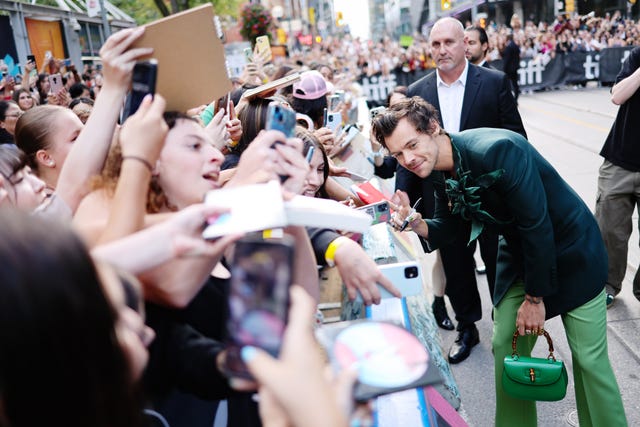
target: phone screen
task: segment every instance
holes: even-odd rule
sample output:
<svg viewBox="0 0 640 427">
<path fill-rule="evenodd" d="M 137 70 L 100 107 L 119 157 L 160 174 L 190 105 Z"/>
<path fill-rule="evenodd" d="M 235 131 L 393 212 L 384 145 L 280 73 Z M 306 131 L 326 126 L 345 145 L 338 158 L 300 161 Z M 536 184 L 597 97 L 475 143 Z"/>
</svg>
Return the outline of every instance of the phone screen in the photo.
<svg viewBox="0 0 640 427">
<path fill-rule="evenodd" d="M 283 334 L 286 326 L 289 303 L 289 290 L 292 278 L 293 243 L 288 239 L 243 239 L 236 243 L 231 270 L 231 289 L 229 298 L 228 345 L 226 360 L 227 375 L 251 378 L 240 356 L 240 351 L 244 345 L 258 346 L 277 358 L 280 348 Z"/>
</svg>

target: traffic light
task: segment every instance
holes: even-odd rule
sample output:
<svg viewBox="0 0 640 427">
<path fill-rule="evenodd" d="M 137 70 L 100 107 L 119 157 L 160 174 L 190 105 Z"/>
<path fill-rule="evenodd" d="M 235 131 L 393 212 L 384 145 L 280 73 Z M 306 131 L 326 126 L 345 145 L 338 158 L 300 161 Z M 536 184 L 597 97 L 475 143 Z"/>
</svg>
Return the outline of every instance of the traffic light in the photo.
<svg viewBox="0 0 640 427">
<path fill-rule="evenodd" d="M 341 26 L 342 26 L 344 22 L 343 19 L 343 14 L 341 11 L 337 11 L 336 14 L 336 26 L 340 27 Z"/>
<path fill-rule="evenodd" d="M 444 10 L 450 10 L 451 8 L 451 0 L 441 0 L 441 9 Z"/>
</svg>

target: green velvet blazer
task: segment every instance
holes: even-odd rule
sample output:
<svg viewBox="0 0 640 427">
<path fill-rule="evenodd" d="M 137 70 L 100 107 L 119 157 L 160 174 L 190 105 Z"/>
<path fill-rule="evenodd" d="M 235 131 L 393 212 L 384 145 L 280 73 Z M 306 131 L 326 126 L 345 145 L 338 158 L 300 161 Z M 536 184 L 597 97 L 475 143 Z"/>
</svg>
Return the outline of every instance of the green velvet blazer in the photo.
<svg viewBox="0 0 640 427">
<path fill-rule="evenodd" d="M 519 279 L 524 281 L 526 293 L 544 297 L 547 318 L 565 313 L 591 300 L 603 290 L 607 276 L 607 254 L 595 218 L 584 202 L 524 137 L 512 131 L 501 129 L 479 128 L 451 134 L 456 174 L 445 178 L 434 184 L 436 197 L 435 214 L 433 220 L 426 220 L 430 232 L 425 242 L 431 251 L 454 238 L 459 231 L 460 221 L 472 221 L 471 241 L 485 227 L 494 228 L 501 236 L 498 252 L 497 273 L 493 302 L 496 306 L 513 283 Z"/>
</svg>

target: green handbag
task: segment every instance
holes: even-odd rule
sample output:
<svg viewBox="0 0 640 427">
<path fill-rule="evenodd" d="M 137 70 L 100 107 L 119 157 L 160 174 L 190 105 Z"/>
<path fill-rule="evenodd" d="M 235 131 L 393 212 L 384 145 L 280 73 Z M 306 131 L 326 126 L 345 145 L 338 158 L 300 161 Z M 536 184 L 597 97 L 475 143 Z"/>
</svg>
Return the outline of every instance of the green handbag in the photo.
<svg viewBox="0 0 640 427">
<path fill-rule="evenodd" d="M 512 344 L 513 354 L 504 358 L 504 367 L 502 377 L 503 388 L 507 394 L 514 398 L 525 400 L 546 401 L 556 401 L 565 398 L 568 381 L 568 376 L 564 363 L 553 356 L 554 349 L 552 341 L 547 331 L 543 332 L 549 346 L 549 356 L 545 358 L 523 357 L 519 356 L 516 349 L 516 345 L 519 334 L 517 329 L 513 336 Z"/>
</svg>

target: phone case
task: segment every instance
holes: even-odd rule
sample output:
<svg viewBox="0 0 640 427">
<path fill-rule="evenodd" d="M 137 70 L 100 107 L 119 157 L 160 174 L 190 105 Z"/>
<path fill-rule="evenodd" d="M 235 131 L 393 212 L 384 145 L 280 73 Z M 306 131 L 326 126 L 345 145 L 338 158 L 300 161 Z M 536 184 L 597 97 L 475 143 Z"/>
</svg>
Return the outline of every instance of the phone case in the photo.
<svg viewBox="0 0 640 427">
<path fill-rule="evenodd" d="M 49 76 L 49 80 L 51 88 L 50 91 L 52 94 L 56 94 L 62 90 L 64 86 L 62 81 L 62 77 L 58 72 L 57 74 L 53 74 Z"/>
<path fill-rule="evenodd" d="M 318 340 L 326 349 L 333 367 L 337 372 L 350 368 L 357 367 L 358 376 L 353 391 L 355 401 L 362 402 L 381 395 L 443 382 L 439 372 L 426 348 L 413 334 L 402 327 L 393 323 L 367 320 L 359 320 L 322 326 L 316 333 Z"/>
<path fill-rule="evenodd" d="M 373 225 L 383 222 L 388 222 L 390 219 L 390 213 L 391 215 L 389 204 L 387 201 L 382 201 L 363 206 L 356 209 L 363 211 L 373 218 L 372 226 Z"/>
<path fill-rule="evenodd" d="M 267 115 L 266 130 L 278 130 L 284 133 L 287 138 L 291 138 L 295 136 L 296 117 L 296 113 L 292 110 L 281 105 L 274 104 L 270 104 L 268 108 Z"/>
<path fill-rule="evenodd" d="M 420 265 L 415 261 L 408 261 L 407 262 L 379 265 L 378 267 L 382 274 L 391 281 L 394 286 L 401 292 L 402 297 L 418 295 L 422 292 L 422 275 Z M 378 284 L 378 288 L 382 299 L 391 298 L 395 298 L 390 292 Z M 356 301 L 362 301 L 361 293 L 357 293 Z"/>
<path fill-rule="evenodd" d="M 264 52 L 268 52 L 269 54 L 266 61 L 270 61 L 272 58 L 271 49 L 269 40 L 268 36 L 260 36 L 256 38 L 256 43 L 258 50 L 258 51 L 261 55 Z"/>
<path fill-rule="evenodd" d="M 340 112 L 328 112 L 326 118 L 325 123 L 325 127 L 331 129 L 334 133 L 341 127 L 342 123 L 342 116 Z"/>
<path fill-rule="evenodd" d="M 157 61 L 153 60 L 137 62 L 133 71 L 131 92 L 127 95 L 123 116 L 123 121 L 136 112 L 145 96 L 148 94 L 155 94 L 157 75 Z"/>
<path fill-rule="evenodd" d="M 388 278 L 401 293 L 403 297 L 418 295 L 422 292 L 422 274 L 420 264 L 416 261 L 408 261 L 408 262 L 380 265 L 379 268 L 383 275 Z M 387 291 L 384 288 L 380 287 L 382 298 L 392 298 L 393 296 Z"/>
</svg>

